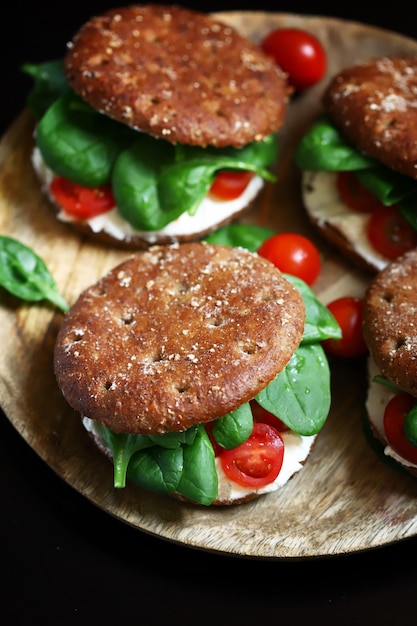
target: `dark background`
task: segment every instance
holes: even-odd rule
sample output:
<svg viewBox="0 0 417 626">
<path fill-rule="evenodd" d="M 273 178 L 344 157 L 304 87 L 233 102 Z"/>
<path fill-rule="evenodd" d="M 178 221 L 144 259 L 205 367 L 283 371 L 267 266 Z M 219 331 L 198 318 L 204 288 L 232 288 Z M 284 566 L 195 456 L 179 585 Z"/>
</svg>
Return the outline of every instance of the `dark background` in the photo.
<svg viewBox="0 0 417 626">
<path fill-rule="evenodd" d="M 2 577 L 0 584 L 0 623 L 52 625 L 81 624 L 139 624 L 143 626 L 217 624 L 244 625 L 294 624 L 372 626 L 377 624 L 401 626 L 416 624 L 417 559 L 417 538 L 366 553 L 325 559 L 289 562 L 250 560 L 212 554 L 173 544 L 128 527 L 96 508 L 54 474 L 20 437 L 4 416 L 0 414 L 0 466 L 1 478 L 0 553 Z M 118 5 L 111 2 L 86 2 L 80 3 L 10 3 L 2 7 L 0 50 L 1 68 L 0 133 L 4 132 L 23 107 L 31 82 L 18 70 L 23 61 L 39 62 L 62 56 L 67 42 L 79 26 L 92 15 Z M 281 2 L 272 8 L 276 11 L 332 16 L 363 22 L 417 37 L 417 25 L 409 10 L 409 2 L 397 1 L 382 8 L 378 2 L 373 7 L 331 2 Z M 242 2 L 232 3 L 182 2 L 183 6 L 205 10 L 272 10 L 269 2 Z"/>
</svg>

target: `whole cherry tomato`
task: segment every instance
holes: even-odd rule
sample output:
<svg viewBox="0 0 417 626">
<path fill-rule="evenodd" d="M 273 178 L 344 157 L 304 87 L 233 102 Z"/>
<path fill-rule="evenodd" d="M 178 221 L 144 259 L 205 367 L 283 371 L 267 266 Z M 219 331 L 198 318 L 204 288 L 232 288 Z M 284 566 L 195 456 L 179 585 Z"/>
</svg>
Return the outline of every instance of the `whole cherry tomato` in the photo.
<svg viewBox="0 0 417 626">
<path fill-rule="evenodd" d="M 250 437 L 245 442 L 233 449 L 224 451 L 219 457 L 224 472 L 231 480 L 243 486 L 259 488 L 271 483 L 277 478 L 282 466 L 284 454 L 284 443 L 282 437 L 276 429 L 266 424 L 255 422 Z"/>
<path fill-rule="evenodd" d="M 372 212 L 367 225 L 367 237 L 374 249 L 388 259 L 393 260 L 407 251 L 417 246 L 417 233 L 409 223 L 395 206 L 384 206 Z"/>
<path fill-rule="evenodd" d="M 406 416 L 416 403 L 416 398 L 406 393 L 398 393 L 388 403 L 385 409 L 384 416 L 384 428 L 386 437 L 390 446 L 396 452 L 403 458 L 412 463 L 417 464 L 417 447 L 412 445 L 407 439 L 404 430 L 404 423 Z"/>
<path fill-rule="evenodd" d="M 216 176 L 209 190 L 209 194 L 219 200 L 232 200 L 239 197 L 245 190 L 253 176 L 253 173 L 249 171 L 231 170 L 221 170 Z"/>
<path fill-rule="evenodd" d="M 327 56 L 324 48 L 320 41 L 313 35 L 305 30 L 291 27 L 287 28 L 281 28 L 271 31 L 261 42 L 262 49 L 268 54 L 273 57 L 275 61 L 288 75 L 288 82 L 297 90 L 303 90 L 313 85 L 323 77 L 327 68 Z"/>
<path fill-rule="evenodd" d="M 110 185 L 105 185 L 95 188 L 84 187 L 65 178 L 56 175 L 52 181 L 50 187 L 50 191 L 58 203 L 67 214 L 78 219 L 89 219 L 101 214 L 109 211 L 115 206 L 115 202 Z"/>
<path fill-rule="evenodd" d="M 329 303 L 327 307 L 333 315 L 340 326 L 342 331 L 342 339 L 327 339 L 322 342 L 322 346 L 328 354 L 348 358 L 354 358 L 363 356 L 369 352 L 363 336 L 362 326 L 363 318 L 363 299 L 349 296 L 345 296 L 337 299 Z"/>
<path fill-rule="evenodd" d="M 270 237 L 263 242 L 257 251 L 259 255 L 269 260 L 281 271 L 297 277 L 301 279 L 310 286 L 316 281 L 321 269 L 321 260 L 319 251 L 312 241 L 303 235 L 296 233 L 278 233 Z"/>
</svg>

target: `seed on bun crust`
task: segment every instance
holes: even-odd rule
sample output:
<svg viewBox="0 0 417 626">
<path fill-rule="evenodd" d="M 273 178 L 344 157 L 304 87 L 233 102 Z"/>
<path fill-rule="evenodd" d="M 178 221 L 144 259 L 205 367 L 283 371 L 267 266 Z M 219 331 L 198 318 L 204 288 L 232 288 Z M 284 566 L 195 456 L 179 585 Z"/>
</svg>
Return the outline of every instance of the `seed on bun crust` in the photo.
<svg viewBox="0 0 417 626">
<path fill-rule="evenodd" d="M 206 14 L 176 6 L 152 5 L 133 5 L 110 10 L 102 15 L 91 18 L 76 34 L 69 46 L 65 61 L 65 72 L 71 88 L 95 108 L 122 123 L 157 137 L 189 145 L 222 147 L 226 146 L 241 147 L 275 132 L 283 123 L 288 87 L 284 74 L 273 61 L 255 45 L 232 28 Z"/>
<path fill-rule="evenodd" d="M 305 318 L 304 305 L 300 294 L 270 262 L 244 249 L 198 243 L 189 243 L 170 246 L 155 246 L 128 259 L 82 293 L 67 315 L 59 331 L 54 358 L 57 381 L 68 403 L 83 415 L 97 421 L 117 433 L 153 434 L 184 430 L 195 424 L 211 421 L 235 410 L 265 388 L 287 364 L 302 338 Z"/>
</svg>

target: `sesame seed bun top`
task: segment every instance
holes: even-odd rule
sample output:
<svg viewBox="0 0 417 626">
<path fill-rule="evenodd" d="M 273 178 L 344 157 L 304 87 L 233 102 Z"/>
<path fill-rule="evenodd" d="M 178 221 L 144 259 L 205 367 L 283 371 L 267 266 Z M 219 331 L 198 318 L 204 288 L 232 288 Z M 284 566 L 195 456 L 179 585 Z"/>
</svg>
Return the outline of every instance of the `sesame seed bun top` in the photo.
<svg viewBox="0 0 417 626">
<path fill-rule="evenodd" d="M 344 69 L 331 80 L 323 96 L 324 110 L 329 113 L 335 123 L 354 146 L 397 172 L 417 179 L 417 57 L 382 57 Z"/>
<path fill-rule="evenodd" d="M 203 243 L 188 243 L 169 246 L 155 246 L 128 259 L 82 293 L 67 315 L 59 331 L 55 347 L 54 362 L 57 381 L 68 403 L 83 415 L 102 423 L 115 432 L 138 433 L 160 433 L 185 430 L 193 424 L 210 421 L 227 414 L 254 397 L 284 368 L 301 340 L 304 328 L 305 310 L 301 295 L 269 261 L 244 249 Z"/>
<path fill-rule="evenodd" d="M 236 32 L 233 28 L 213 19 L 209 15 L 175 6 L 149 5 L 134 5 L 110 10 L 102 15 L 94 17 L 82 26 L 69 44 L 65 60 L 65 73 L 72 89 L 95 108 L 122 123 L 171 142 L 200 146 L 241 147 L 252 141 L 258 141 L 278 130 L 283 123 L 289 92 L 286 76 L 270 58 L 256 45 Z"/>
</svg>

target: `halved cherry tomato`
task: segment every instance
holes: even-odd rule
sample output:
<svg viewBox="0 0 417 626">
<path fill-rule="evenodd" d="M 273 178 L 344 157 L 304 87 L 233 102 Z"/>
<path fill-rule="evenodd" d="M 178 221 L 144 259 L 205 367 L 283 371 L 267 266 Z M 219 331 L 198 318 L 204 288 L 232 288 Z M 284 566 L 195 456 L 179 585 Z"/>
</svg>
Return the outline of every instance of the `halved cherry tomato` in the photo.
<svg viewBox="0 0 417 626">
<path fill-rule="evenodd" d="M 78 219 L 88 219 L 109 211 L 115 206 L 115 202 L 111 188 L 112 187 L 108 184 L 95 188 L 84 187 L 63 177 L 57 176 L 52 180 L 50 187 L 50 191 L 59 204 L 67 214 Z"/>
<path fill-rule="evenodd" d="M 324 48 L 320 41 L 312 34 L 304 30 L 292 27 L 282 28 L 271 31 L 261 42 L 262 49 L 268 54 L 273 57 L 275 61 L 288 75 L 288 82 L 297 90 L 301 90 L 311 86 L 317 82 L 324 76 L 327 66 L 327 56 Z"/>
<path fill-rule="evenodd" d="M 254 421 L 267 424 L 274 427 L 280 432 L 286 431 L 290 429 L 280 419 L 270 412 L 265 409 L 254 399 L 250 401 L 250 404 Z"/>
<path fill-rule="evenodd" d="M 395 205 L 391 206 L 383 206 L 372 213 L 369 219 L 367 227 L 367 235 L 370 242 L 374 249 L 388 259 L 393 260 L 407 251 L 417 246 L 417 233 L 408 221 L 404 218 Z"/>
<path fill-rule="evenodd" d="M 344 204 L 352 210 L 359 213 L 369 213 L 384 206 L 376 197 L 375 195 L 364 186 L 353 172 L 349 171 L 342 171 L 337 173 L 336 182 L 340 197 Z"/>
<path fill-rule="evenodd" d="M 345 296 L 337 299 L 329 303 L 327 307 L 341 327 L 342 335 L 342 339 L 327 339 L 322 342 L 323 347 L 327 353 L 346 358 L 354 358 L 363 356 L 369 352 L 363 336 L 362 326 L 363 316 L 363 299 L 349 296 Z"/>
<path fill-rule="evenodd" d="M 266 424 L 255 422 L 252 433 L 244 443 L 231 450 L 224 451 L 219 457 L 224 472 L 231 480 L 243 486 L 259 488 L 271 483 L 277 478 L 282 466 L 284 454 L 284 443 L 282 437 L 276 429 Z"/>
<path fill-rule="evenodd" d="M 384 416 L 384 428 L 387 440 L 392 449 L 405 459 L 412 463 L 417 464 L 417 448 L 408 442 L 404 432 L 404 421 L 407 414 L 412 408 L 416 402 L 417 399 L 406 393 L 398 393 L 388 403 L 385 409 Z"/>
<path fill-rule="evenodd" d="M 301 279 L 310 286 L 316 281 L 321 269 L 321 260 L 319 251 L 312 241 L 303 235 L 296 233 L 278 233 L 270 237 L 263 242 L 257 251 L 259 255 L 269 260 L 281 271 L 295 276 Z"/>
<path fill-rule="evenodd" d="M 209 190 L 209 194 L 217 199 L 225 201 L 238 198 L 245 190 L 253 176 L 253 173 L 249 171 L 233 170 L 221 170 L 216 176 Z"/>
</svg>

